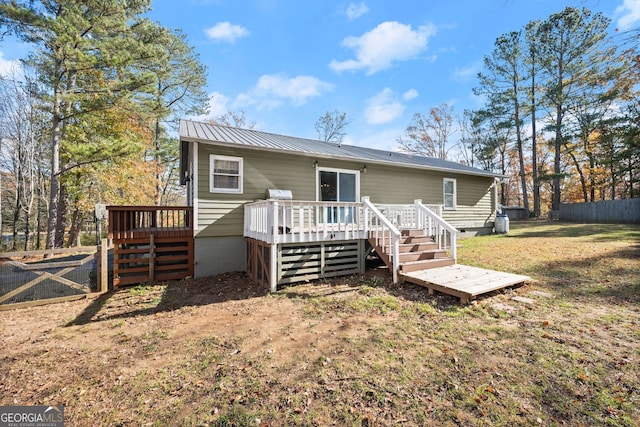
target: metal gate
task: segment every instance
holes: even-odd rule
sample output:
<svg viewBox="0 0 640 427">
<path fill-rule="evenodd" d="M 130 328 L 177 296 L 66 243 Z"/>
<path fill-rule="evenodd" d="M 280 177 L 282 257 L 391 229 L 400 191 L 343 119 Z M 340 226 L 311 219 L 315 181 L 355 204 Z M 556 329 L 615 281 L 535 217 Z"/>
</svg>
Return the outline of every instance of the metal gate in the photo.
<svg viewBox="0 0 640 427">
<path fill-rule="evenodd" d="M 0 309 L 13 308 L 71 300 L 85 297 L 88 293 L 97 290 L 97 281 L 95 257 L 97 250 L 95 246 L 90 247 L 5 253 L 0 253 Z M 40 259 L 46 255 L 59 255 L 54 258 Z"/>
</svg>

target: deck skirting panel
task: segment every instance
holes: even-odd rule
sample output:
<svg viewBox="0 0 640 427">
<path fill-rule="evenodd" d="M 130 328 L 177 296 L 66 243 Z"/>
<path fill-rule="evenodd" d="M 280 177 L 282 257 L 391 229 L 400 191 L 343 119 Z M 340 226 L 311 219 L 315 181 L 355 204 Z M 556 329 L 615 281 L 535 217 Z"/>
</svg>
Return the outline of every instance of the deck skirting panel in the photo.
<svg viewBox="0 0 640 427">
<path fill-rule="evenodd" d="M 334 241 L 302 243 L 285 243 L 277 244 L 276 272 L 270 271 L 272 245 L 256 239 L 247 238 L 247 273 L 254 280 L 269 289 L 271 274 L 276 274 L 278 285 L 289 284 L 364 272 L 364 240 Z"/>
<path fill-rule="evenodd" d="M 119 286 L 173 280 L 179 280 L 194 276 L 194 243 L 192 237 L 156 237 L 152 234 L 147 238 L 125 239 L 114 239 L 114 278 L 113 283 L 115 287 Z"/>
</svg>

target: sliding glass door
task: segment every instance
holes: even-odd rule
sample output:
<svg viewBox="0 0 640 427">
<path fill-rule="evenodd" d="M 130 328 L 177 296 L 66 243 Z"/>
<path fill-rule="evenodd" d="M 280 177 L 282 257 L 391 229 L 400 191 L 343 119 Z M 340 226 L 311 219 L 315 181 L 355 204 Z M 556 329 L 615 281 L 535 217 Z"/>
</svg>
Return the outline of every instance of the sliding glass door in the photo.
<svg viewBox="0 0 640 427">
<path fill-rule="evenodd" d="M 359 171 L 328 169 L 320 169 L 318 173 L 318 197 L 319 201 L 335 202 L 356 202 L 359 198 Z M 326 210 L 322 214 L 323 221 L 331 223 L 342 222 L 352 222 L 354 218 L 355 213 L 352 208 L 340 207 L 334 207 Z"/>
</svg>

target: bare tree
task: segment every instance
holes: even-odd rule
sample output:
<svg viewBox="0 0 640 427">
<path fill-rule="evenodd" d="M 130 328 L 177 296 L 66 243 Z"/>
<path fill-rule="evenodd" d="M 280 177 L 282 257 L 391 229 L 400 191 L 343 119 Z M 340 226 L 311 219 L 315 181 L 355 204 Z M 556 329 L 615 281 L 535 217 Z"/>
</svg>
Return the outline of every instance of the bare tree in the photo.
<svg viewBox="0 0 640 427">
<path fill-rule="evenodd" d="M 319 137 L 323 141 L 338 144 L 342 143 L 343 140 L 346 135 L 346 128 L 351 122 L 347 117 L 347 113 L 336 110 L 332 112 L 328 111 L 316 121 L 315 128 Z"/>
<path fill-rule="evenodd" d="M 431 108 L 428 115 L 424 115 L 421 113 L 415 113 L 410 124 L 406 127 L 404 137 L 399 137 L 397 141 L 403 151 L 443 159 L 449 158 L 449 151 L 455 146 L 450 146 L 449 141 L 456 131 L 453 127 L 454 122 L 453 113 L 453 108 L 444 103 L 439 106 Z"/>
<path fill-rule="evenodd" d="M 0 167 L 8 172 L 6 176 L 10 178 L 9 183 L 13 190 L 11 219 L 13 239 L 12 249 L 17 250 L 18 233 L 22 231 L 25 237 L 24 249 L 28 250 L 34 200 L 36 196 L 35 188 L 37 175 L 36 154 L 39 149 L 34 135 L 36 122 L 34 111 L 34 103 L 28 81 L 24 79 L 17 70 L 13 70 L 8 78 L 0 80 L 0 137 L 2 141 L 2 150 L 0 154 Z"/>
<path fill-rule="evenodd" d="M 249 122 L 247 119 L 244 111 L 241 110 L 236 112 L 232 111 L 228 111 L 224 114 L 215 118 L 209 120 L 209 123 L 216 125 L 226 126 L 231 127 L 249 129 L 255 129 L 256 123 L 253 121 Z"/>
<path fill-rule="evenodd" d="M 473 112 L 469 110 L 465 110 L 462 116 L 458 117 L 458 126 L 460 130 L 460 161 L 465 164 L 475 168 L 476 151 L 476 147 L 478 144 L 478 136 L 474 134 L 473 120 Z"/>
</svg>

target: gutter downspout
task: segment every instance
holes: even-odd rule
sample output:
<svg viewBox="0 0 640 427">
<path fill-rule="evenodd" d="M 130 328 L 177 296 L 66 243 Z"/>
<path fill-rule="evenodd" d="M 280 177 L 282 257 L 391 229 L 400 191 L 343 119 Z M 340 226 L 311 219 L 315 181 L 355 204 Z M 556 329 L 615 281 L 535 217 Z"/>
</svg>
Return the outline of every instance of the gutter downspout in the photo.
<svg viewBox="0 0 640 427">
<path fill-rule="evenodd" d="M 493 186 L 494 188 L 494 219 L 498 214 L 499 205 L 498 196 L 499 196 L 498 192 L 499 182 L 499 178 L 495 177 Z"/>
</svg>

